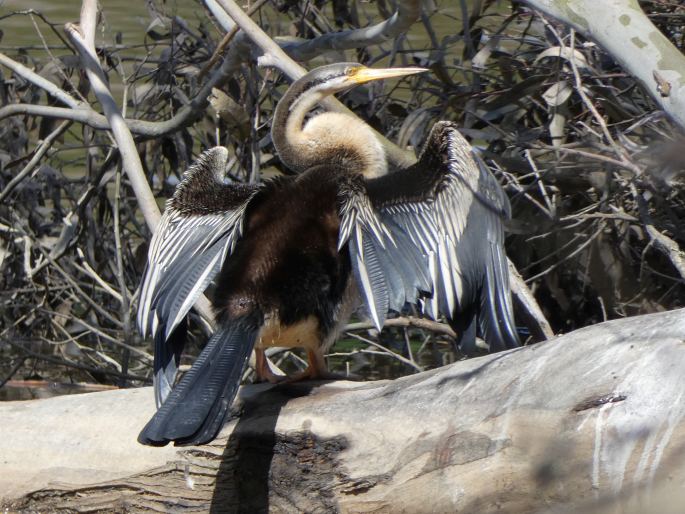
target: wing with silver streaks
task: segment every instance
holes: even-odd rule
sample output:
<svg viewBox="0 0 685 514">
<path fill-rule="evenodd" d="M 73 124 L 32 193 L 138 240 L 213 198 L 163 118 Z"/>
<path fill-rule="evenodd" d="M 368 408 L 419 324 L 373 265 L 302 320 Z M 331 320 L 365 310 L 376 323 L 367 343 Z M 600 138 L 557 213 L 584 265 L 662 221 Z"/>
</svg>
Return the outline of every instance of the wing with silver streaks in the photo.
<svg viewBox="0 0 685 514">
<path fill-rule="evenodd" d="M 216 147 L 204 153 L 187 172 L 169 202 L 150 244 L 147 266 L 142 279 L 137 317 L 138 328 L 143 337 L 152 336 L 155 341 L 155 390 L 158 406 L 165 399 L 173 384 L 184 340 L 183 334 L 175 333 L 190 309 L 220 270 L 223 263 L 240 236 L 247 204 L 260 187 L 241 184 L 226 184 L 223 179 L 228 154 L 226 148 Z"/>
<path fill-rule="evenodd" d="M 379 329 L 383 324 L 388 310 L 400 311 L 406 303 L 422 303 L 426 313 L 435 318 L 440 312 L 451 320 L 463 314 L 467 316 L 479 313 L 480 331 L 494 347 L 511 347 L 517 344 L 510 299 L 502 219 L 509 216 L 509 202 L 496 180 L 451 122 L 440 122 L 433 128 L 417 164 L 404 170 L 372 180 L 357 180 L 341 191 L 342 202 L 340 244 L 348 243 L 354 272 L 373 321 Z"/>
</svg>

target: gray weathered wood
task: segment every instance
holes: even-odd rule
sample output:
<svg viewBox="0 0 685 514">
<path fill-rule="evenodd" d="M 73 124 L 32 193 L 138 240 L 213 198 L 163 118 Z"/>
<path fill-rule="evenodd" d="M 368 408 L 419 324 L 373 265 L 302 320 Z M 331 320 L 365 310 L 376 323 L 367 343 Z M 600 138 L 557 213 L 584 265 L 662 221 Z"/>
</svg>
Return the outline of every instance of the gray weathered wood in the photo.
<svg viewBox="0 0 685 514">
<path fill-rule="evenodd" d="M 134 438 L 154 409 L 150 389 L 106 392 L 0 405 L 0 491 L 10 509 L 70 508 L 75 511 L 155 509 L 159 511 L 270 512 L 536 512 L 556 506 L 584 512 L 597 500 L 623 494 L 610 512 L 632 505 L 632 512 L 650 512 L 649 503 L 663 497 L 663 487 L 683 488 L 685 481 L 685 309 L 601 324 L 534 346 L 475 359 L 392 381 L 244 387 L 241 394 L 242 416 L 228 424 L 216 442 L 204 447 L 144 448 Z"/>
</svg>

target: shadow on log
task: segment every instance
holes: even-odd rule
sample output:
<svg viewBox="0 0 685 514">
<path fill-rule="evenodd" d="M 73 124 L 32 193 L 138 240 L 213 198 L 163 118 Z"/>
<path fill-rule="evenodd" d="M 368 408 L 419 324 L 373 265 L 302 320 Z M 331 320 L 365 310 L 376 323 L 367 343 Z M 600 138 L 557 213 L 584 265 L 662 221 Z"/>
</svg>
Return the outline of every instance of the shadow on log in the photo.
<svg viewBox="0 0 685 514">
<path fill-rule="evenodd" d="M 236 407 L 241 415 L 227 424 L 218 440 L 208 446 L 151 448 L 138 445 L 135 437 L 153 411 L 153 395 L 149 389 L 111 391 L 0 405 L 0 489 L 3 507 L 13 510 L 129 511 L 150 510 L 169 512 L 547 512 L 549 508 L 585 512 L 667 512 L 682 506 L 685 473 L 685 309 L 599 324 L 538 345 L 470 360 L 393 381 L 308 383 L 274 386 L 245 386 Z"/>
</svg>

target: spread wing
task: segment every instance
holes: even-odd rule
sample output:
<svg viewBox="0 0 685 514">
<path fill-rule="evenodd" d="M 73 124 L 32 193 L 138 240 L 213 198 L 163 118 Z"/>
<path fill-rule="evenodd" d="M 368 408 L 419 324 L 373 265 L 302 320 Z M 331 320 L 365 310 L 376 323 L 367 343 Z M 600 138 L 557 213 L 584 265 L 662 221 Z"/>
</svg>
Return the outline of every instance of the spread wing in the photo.
<svg viewBox="0 0 685 514">
<path fill-rule="evenodd" d="M 510 216 L 508 199 L 492 174 L 451 122 L 439 122 L 432 130 L 417 164 L 389 175 L 369 180 L 358 177 L 341 190 L 341 212 L 340 247 L 348 243 L 354 273 L 373 321 L 379 329 L 383 324 L 388 310 L 401 311 L 406 302 L 422 304 L 426 313 L 433 317 L 443 313 L 461 336 L 473 339 L 474 345 L 476 328 L 493 350 L 518 346 L 511 303 L 502 219 Z"/>
<path fill-rule="evenodd" d="M 219 271 L 226 257 L 232 250 L 241 233 L 246 207 L 260 186 L 224 183 L 224 175 L 228 154 L 224 147 L 216 147 L 202 154 L 194 165 L 185 173 L 184 178 L 169 201 L 151 242 L 148 254 L 148 261 L 141 285 L 137 321 L 142 337 L 152 336 L 155 342 L 154 363 L 154 381 L 157 406 L 161 405 L 172 388 L 185 338 L 183 328 L 176 330 L 184 321 L 189 310 Z"/>
</svg>

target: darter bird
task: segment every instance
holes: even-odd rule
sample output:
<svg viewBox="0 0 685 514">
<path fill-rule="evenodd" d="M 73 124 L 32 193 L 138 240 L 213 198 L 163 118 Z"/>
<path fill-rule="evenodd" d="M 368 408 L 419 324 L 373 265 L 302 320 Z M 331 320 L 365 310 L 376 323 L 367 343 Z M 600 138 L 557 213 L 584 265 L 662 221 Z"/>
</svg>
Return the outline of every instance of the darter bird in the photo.
<svg viewBox="0 0 685 514">
<path fill-rule="evenodd" d="M 263 350 L 269 346 L 305 348 L 310 363 L 304 375 L 313 378 L 325 376 L 324 355 L 355 308 L 362 302 L 379 331 L 390 311 L 399 312 L 408 304 L 418 305 L 432 318 L 443 314 L 455 329 L 461 345 L 474 345 L 478 333 L 495 351 L 518 346 L 510 296 L 502 219 L 509 217 L 509 201 L 494 177 L 450 121 L 434 125 L 416 164 L 389 174 L 384 148 L 370 127 L 350 115 L 328 112 L 305 119 L 309 111 L 325 96 L 374 80 L 423 72 L 420 68 L 371 69 L 355 63 L 338 63 L 317 68 L 292 84 L 276 106 L 271 129 L 272 139 L 281 162 L 295 173 L 256 184 L 229 183 L 225 178 L 228 150 L 219 146 L 204 153 L 185 175 L 169 202 L 151 244 L 141 289 L 137 322 L 142 335 L 155 338 L 154 383 L 158 410 L 139 435 L 139 442 L 151 445 L 208 443 L 218 434 L 238 388 L 243 369 L 253 347 L 256 351 L 258 375 L 272 379 Z M 216 330 L 189 371 L 174 385 L 185 334 L 185 316 L 212 280 L 215 286 Z"/>
</svg>

